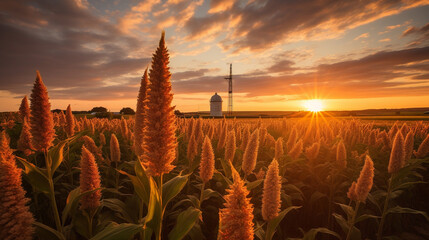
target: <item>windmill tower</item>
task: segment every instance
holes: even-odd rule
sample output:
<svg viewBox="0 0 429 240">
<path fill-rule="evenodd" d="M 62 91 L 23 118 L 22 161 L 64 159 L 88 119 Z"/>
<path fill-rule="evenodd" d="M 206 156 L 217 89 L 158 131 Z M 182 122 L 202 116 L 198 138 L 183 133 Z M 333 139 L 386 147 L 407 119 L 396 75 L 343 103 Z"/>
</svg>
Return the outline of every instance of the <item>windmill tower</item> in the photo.
<svg viewBox="0 0 429 240">
<path fill-rule="evenodd" d="M 230 72 L 229 77 L 224 78 L 227 80 L 228 80 L 228 105 L 227 114 L 230 116 L 232 116 L 233 108 L 233 100 L 232 83 L 232 62 L 230 65 Z"/>
</svg>

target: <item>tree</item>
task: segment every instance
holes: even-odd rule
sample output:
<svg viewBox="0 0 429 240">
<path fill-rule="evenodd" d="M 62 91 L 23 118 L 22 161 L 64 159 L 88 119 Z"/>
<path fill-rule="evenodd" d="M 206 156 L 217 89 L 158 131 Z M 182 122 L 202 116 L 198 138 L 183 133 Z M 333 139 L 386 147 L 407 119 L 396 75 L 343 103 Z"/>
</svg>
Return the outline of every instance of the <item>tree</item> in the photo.
<svg viewBox="0 0 429 240">
<path fill-rule="evenodd" d="M 102 106 L 98 107 L 95 107 L 90 110 L 91 114 L 93 112 L 97 112 L 95 113 L 100 112 L 107 112 L 107 109 L 104 107 L 100 107 Z"/>
<path fill-rule="evenodd" d="M 185 115 L 178 110 L 174 110 L 174 114 L 178 117 L 180 116 L 180 117 Z"/>
<path fill-rule="evenodd" d="M 128 107 L 125 107 L 120 110 L 120 114 L 133 115 L 135 114 L 135 112 L 132 108 Z"/>
</svg>

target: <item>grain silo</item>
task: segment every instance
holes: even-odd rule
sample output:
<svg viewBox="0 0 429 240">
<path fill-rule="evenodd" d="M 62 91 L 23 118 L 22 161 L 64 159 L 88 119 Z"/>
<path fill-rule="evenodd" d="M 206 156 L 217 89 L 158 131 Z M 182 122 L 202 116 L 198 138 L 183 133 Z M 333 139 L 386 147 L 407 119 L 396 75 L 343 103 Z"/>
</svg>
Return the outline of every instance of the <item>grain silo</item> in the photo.
<svg viewBox="0 0 429 240">
<path fill-rule="evenodd" d="M 221 97 L 216 93 L 212 96 L 210 100 L 210 115 L 213 116 L 222 116 L 222 102 L 223 102 Z"/>
</svg>

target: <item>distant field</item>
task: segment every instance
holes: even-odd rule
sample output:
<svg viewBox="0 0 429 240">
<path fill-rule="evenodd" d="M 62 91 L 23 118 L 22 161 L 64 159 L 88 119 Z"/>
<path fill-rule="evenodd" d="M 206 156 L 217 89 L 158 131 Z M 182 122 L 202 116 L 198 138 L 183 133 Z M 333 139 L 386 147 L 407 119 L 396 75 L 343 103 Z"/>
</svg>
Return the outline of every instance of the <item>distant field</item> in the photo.
<svg viewBox="0 0 429 240">
<path fill-rule="evenodd" d="M 394 120 L 405 121 L 427 121 L 429 120 L 429 116 L 386 116 L 380 115 L 382 116 L 356 116 L 353 118 L 357 118 L 361 120 L 385 120 L 390 121 Z M 343 119 L 351 118 L 353 117 L 339 117 Z"/>
<path fill-rule="evenodd" d="M 409 121 L 424 121 L 429 120 L 429 114 L 424 114 L 425 110 L 421 110 L 417 111 L 413 109 L 400 111 L 379 109 L 381 110 L 373 110 L 351 111 L 330 111 L 322 112 L 322 116 L 327 117 L 333 117 L 345 119 L 350 118 L 356 118 L 364 120 L 386 120 L 390 121 L 394 120 Z M 304 111 L 295 112 L 293 111 L 235 111 L 232 117 L 243 118 L 280 118 L 284 117 L 289 118 L 299 118 L 313 115 L 312 113 Z M 210 118 L 210 113 L 205 111 L 206 112 L 194 112 L 184 113 L 186 117 L 197 117 Z M 223 115 L 226 115 L 225 111 Z M 229 116 L 225 116 L 228 118 Z"/>
</svg>

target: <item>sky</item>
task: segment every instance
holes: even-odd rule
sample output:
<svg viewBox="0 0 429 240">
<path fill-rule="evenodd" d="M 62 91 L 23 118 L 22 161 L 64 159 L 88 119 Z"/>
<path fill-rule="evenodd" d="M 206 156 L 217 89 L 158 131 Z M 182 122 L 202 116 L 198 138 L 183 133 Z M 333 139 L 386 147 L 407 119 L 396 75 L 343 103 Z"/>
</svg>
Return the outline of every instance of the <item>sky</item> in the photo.
<svg viewBox="0 0 429 240">
<path fill-rule="evenodd" d="M 126 106 L 135 109 L 140 80 L 145 69 L 150 66 L 151 58 L 158 45 L 162 30 L 166 31 L 166 42 L 170 55 L 170 71 L 176 109 L 184 112 L 209 110 L 209 99 L 216 91 L 223 99 L 223 110 L 227 109 L 227 78 L 230 62 L 233 68 L 234 111 L 290 111 L 303 110 L 307 99 L 322 99 L 325 110 L 351 110 L 377 108 L 429 107 L 429 0 L 369 0 L 365 1 L 319 0 L 315 1 L 303 0 L 121 0 L 1 0 L 0 5 L 0 111 L 17 111 L 22 98 L 30 93 L 38 69 L 48 89 L 52 108 L 65 109 L 69 103 L 73 110 L 88 110 L 96 106 L 103 106 L 114 112 Z"/>
</svg>

